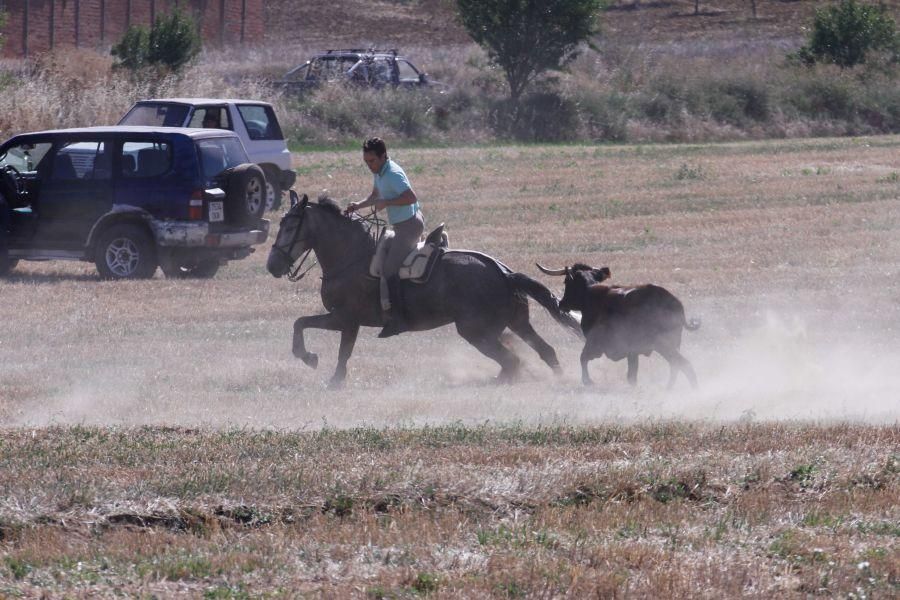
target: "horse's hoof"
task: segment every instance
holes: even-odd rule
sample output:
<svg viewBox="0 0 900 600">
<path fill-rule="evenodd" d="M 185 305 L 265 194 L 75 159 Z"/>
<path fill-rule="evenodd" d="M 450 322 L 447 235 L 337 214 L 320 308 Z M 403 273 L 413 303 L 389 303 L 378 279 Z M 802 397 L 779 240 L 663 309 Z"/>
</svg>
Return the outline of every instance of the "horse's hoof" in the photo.
<svg viewBox="0 0 900 600">
<path fill-rule="evenodd" d="M 563 375 L 563 371 L 560 365 L 556 364 L 558 365 L 552 365 L 551 368 L 555 376 L 561 376 Z"/>
<path fill-rule="evenodd" d="M 326 387 L 327 390 L 332 391 L 339 390 L 344 387 L 345 381 L 343 378 L 340 379 L 333 377 L 329 382 Z"/>
<path fill-rule="evenodd" d="M 306 353 L 305 355 L 301 356 L 301 360 L 307 365 L 314 369 L 316 369 L 318 365 L 318 358 L 317 354 L 313 353 Z"/>
</svg>

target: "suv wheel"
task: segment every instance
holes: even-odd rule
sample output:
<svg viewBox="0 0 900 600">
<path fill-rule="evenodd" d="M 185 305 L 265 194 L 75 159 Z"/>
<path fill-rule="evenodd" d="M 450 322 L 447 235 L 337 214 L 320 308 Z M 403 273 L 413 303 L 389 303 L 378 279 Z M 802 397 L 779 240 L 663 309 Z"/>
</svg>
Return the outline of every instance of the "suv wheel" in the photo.
<svg viewBox="0 0 900 600">
<path fill-rule="evenodd" d="M 157 269 L 157 260 L 154 241 L 145 229 L 135 225 L 115 225 L 101 235 L 95 249 L 95 263 L 101 277 L 105 279 L 144 279 L 151 278 Z"/>
<path fill-rule="evenodd" d="M 9 258 L 6 238 L 6 234 L 0 230 L 0 277 L 6 276 L 15 268 L 18 263 L 18 260 L 12 259 Z"/>
<path fill-rule="evenodd" d="M 280 187 L 275 181 L 274 175 L 273 177 L 266 176 L 266 204 L 265 211 L 273 211 L 279 209 L 282 203 L 283 192 Z"/>
<path fill-rule="evenodd" d="M 172 279 L 184 279 L 188 278 L 207 279 L 214 277 L 219 270 L 220 262 L 217 257 L 196 259 L 183 255 L 175 249 L 160 250 L 159 259 L 160 267 L 166 277 Z"/>
<path fill-rule="evenodd" d="M 262 216 L 266 208 L 266 179 L 261 167 L 251 163 L 236 166 L 228 176 L 226 194 L 226 202 L 228 207 L 226 215 L 232 223 L 240 225 L 255 225 Z"/>
</svg>

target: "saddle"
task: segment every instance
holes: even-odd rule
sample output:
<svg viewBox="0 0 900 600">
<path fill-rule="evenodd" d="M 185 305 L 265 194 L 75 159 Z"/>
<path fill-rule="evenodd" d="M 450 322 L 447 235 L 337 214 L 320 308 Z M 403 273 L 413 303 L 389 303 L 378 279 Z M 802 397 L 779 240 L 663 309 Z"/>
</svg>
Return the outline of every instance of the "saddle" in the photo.
<svg viewBox="0 0 900 600">
<path fill-rule="evenodd" d="M 404 260 L 398 272 L 399 279 L 421 284 L 427 282 L 439 258 L 449 247 L 449 239 L 442 223 L 427 236 L 424 242 L 420 242 L 417 246 Z M 394 237 L 394 233 L 387 229 L 381 236 L 377 243 L 375 253 L 371 261 L 369 272 L 370 276 L 377 278 L 382 277 L 383 265 Z"/>
</svg>

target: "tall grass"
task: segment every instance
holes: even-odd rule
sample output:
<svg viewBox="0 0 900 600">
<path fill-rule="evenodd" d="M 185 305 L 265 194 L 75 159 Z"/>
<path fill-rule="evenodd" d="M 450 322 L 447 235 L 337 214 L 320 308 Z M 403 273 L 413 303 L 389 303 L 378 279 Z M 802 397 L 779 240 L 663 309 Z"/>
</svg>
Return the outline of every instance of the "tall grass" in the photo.
<svg viewBox="0 0 900 600">
<path fill-rule="evenodd" d="M 333 84 L 297 95 L 286 94 L 273 82 L 289 68 L 313 54 L 311 49 L 264 47 L 248 51 L 233 49 L 205 53 L 180 75 L 137 77 L 113 68 L 110 57 L 87 50 L 61 50 L 28 63 L 7 63 L 0 78 L 0 129 L 4 136 L 36 129 L 114 123 L 135 99 L 156 96 L 256 97 L 274 102 L 293 146 L 333 146 L 354 143 L 373 132 L 393 140 L 419 144 L 466 144 L 508 140 L 566 142 L 711 141 L 833 135 L 863 135 L 900 132 L 900 89 L 897 66 L 882 64 L 842 70 L 826 66 L 807 68 L 790 64 L 784 48 L 756 44 L 737 54 L 729 46 L 671 44 L 662 46 L 611 41 L 578 59 L 566 73 L 550 73 L 538 82 L 518 107 L 509 105 L 505 81 L 477 46 L 410 50 L 409 55 L 445 86 L 423 90 L 368 90 Z"/>
</svg>

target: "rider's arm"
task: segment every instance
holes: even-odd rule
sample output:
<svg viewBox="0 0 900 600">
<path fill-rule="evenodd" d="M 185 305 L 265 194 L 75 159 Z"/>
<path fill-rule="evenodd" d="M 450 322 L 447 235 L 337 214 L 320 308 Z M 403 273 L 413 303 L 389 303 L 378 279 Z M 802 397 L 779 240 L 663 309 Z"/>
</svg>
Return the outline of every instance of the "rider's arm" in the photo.
<svg viewBox="0 0 900 600">
<path fill-rule="evenodd" d="M 360 202 L 351 202 L 345 211 L 346 214 L 375 205 L 378 198 L 378 193 L 377 189 L 374 185 L 372 191 L 366 199 Z"/>
<path fill-rule="evenodd" d="M 390 200 L 383 201 L 385 206 L 402 206 L 414 204 L 417 202 L 417 197 L 415 193 L 411 188 L 407 188 L 404 192 L 397 197 Z"/>
</svg>

